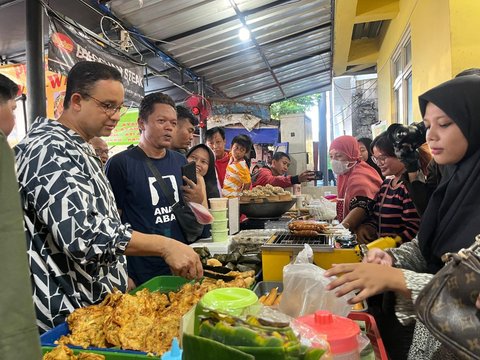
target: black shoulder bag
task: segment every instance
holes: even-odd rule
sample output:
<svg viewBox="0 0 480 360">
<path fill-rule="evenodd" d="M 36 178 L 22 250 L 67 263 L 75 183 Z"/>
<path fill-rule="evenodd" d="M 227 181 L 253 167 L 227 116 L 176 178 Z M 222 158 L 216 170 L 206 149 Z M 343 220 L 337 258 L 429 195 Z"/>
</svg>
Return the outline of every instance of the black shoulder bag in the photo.
<svg viewBox="0 0 480 360">
<path fill-rule="evenodd" d="M 178 222 L 184 236 L 186 243 L 190 244 L 198 240 L 202 233 L 204 228 L 204 225 L 198 223 L 195 216 L 189 206 L 180 201 L 179 202 L 175 202 L 173 191 L 169 188 L 163 179 L 162 176 L 151 160 L 140 147 L 136 147 L 143 153 L 147 165 L 151 171 L 160 187 L 167 199 Z"/>
</svg>

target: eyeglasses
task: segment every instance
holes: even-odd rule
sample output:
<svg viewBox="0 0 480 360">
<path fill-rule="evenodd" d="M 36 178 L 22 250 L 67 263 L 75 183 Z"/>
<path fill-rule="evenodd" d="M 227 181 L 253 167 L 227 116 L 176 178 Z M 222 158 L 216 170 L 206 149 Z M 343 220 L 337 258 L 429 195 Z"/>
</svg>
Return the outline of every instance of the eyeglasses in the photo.
<svg viewBox="0 0 480 360">
<path fill-rule="evenodd" d="M 110 117 L 119 112 L 120 117 L 124 115 L 128 110 L 128 108 L 122 104 L 118 106 L 114 106 L 113 104 L 106 103 L 97 99 L 96 98 L 88 94 L 83 96 L 88 97 L 94 100 L 97 104 L 99 106 L 103 109 L 106 115 Z"/>
<path fill-rule="evenodd" d="M 388 158 L 388 156 L 384 155 L 382 155 L 378 157 L 376 157 L 372 155 L 371 157 L 373 161 L 376 165 L 381 165 L 385 163 L 385 162 Z"/>
<path fill-rule="evenodd" d="M 109 155 L 109 151 L 107 148 L 106 150 L 100 149 L 95 149 L 95 152 L 97 156 L 105 155 Z"/>
</svg>

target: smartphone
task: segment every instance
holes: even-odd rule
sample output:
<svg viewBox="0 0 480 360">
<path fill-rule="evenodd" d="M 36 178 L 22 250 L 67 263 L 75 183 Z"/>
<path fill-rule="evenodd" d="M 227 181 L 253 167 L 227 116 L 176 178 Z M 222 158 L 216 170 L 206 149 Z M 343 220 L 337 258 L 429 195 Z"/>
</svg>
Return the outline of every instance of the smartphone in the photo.
<svg viewBox="0 0 480 360">
<path fill-rule="evenodd" d="M 181 171 L 182 169 L 182 176 L 184 176 L 186 177 L 195 183 L 197 183 L 196 170 L 196 166 L 195 162 L 192 161 L 187 164 L 182 166 Z M 186 185 L 185 181 L 183 181 L 183 184 Z"/>
<path fill-rule="evenodd" d="M 323 175 L 321 171 L 314 171 L 315 179 L 316 180 L 321 180 L 323 179 Z"/>
</svg>

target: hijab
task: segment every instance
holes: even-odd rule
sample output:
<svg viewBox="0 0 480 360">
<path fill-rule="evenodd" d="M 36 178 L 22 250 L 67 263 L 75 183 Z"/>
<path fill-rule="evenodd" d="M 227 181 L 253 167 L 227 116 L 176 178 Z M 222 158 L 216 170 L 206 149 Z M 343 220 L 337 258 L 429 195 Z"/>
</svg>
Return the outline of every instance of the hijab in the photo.
<svg viewBox="0 0 480 360">
<path fill-rule="evenodd" d="M 434 274 L 444 266 L 440 256 L 447 252 L 456 252 L 472 244 L 476 235 L 480 233 L 480 100 L 480 76 L 471 75 L 452 79 L 428 91 L 419 97 L 420 110 L 423 118 L 425 114 L 427 104 L 431 102 L 445 112 L 458 126 L 468 142 L 467 153 L 457 164 L 446 165 L 441 181 L 431 197 L 421 221 L 418 237 L 420 250 L 427 263 L 427 271 Z"/>
<path fill-rule="evenodd" d="M 374 199 L 382 184 L 382 180 L 376 170 L 362 160 L 357 139 L 352 136 L 340 136 L 333 140 L 330 146 L 330 151 L 335 150 L 346 154 L 350 160 L 356 164 L 346 173 L 342 175 L 338 175 L 337 183 L 338 187 L 338 194 L 339 198 L 344 198 L 344 217 L 348 214 L 350 201 L 355 197 L 360 196 L 366 197 L 370 199 Z"/>
<path fill-rule="evenodd" d="M 203 144 L 199 144 L 189 149 L 186 155 L 187 158 L 196 150 L 200 148 L 205 149 L 209 156 L 209 163 L 208 167 L 207 172 L 204 177 L 206 189 L 207 198 L 216 198 L 220 197 L 220 195 L 215 167 L 215 157 L 212 151 L 207 145 Z"/>
</svg>

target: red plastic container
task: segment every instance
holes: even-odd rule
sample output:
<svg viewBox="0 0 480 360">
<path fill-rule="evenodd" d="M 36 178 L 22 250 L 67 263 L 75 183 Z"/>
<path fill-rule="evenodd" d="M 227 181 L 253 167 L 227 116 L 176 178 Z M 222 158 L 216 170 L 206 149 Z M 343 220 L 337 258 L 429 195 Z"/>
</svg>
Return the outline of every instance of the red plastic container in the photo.
<svg viewBox="0 0 480 360">
<path fill-rule="evenodd" d="M 296 320 L 309 326 L 317 332 L 321 334 L 325 334 L 330 345 L 334 360 L 335 359 L 360 359 L 358 337 L 360 333 L 359 325 L 351 319 L 335 315 L 328 311 L 324 310 L 320 310 L 312 314 L 299 317 Z"/>
<path fill-rule="evenodd" d="M 361 321 L 365 323 L 366 330 L 366 334 L 370 341 L 372 346 L 377 360 L 389 360 L 384 345 L 377 327 L 376 322 L 373 316 L 367 313 L 363 312 L 350 312 L 347 317 L 355 321 Z"/>
</svg>

